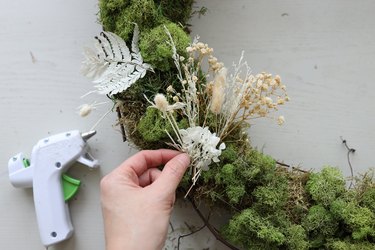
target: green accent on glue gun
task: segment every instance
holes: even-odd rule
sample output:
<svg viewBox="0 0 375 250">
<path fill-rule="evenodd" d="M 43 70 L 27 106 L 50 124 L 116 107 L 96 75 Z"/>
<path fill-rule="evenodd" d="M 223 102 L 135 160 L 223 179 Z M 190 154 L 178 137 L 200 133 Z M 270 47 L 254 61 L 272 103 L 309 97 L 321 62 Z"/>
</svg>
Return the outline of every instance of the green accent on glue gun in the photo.
<svg viewBox="0 0 375 250">
<path fill-rule="evenodd" d="M 25 168 L 29 167 L 30 166 L 30 162 L 29 159 L 25 158 L 22 160 Z"/>
<path fill-rule="evenodd" d="M 69 175 L 63 174 L 62 177 L 62 181 L 64 196 L 65 201 L 67 201 L 74 197 L 74 196 L 77 192 L 79 188 L 81 181 L 68 176 Z"/>
<path fill-rule="evenodd" d="M 74 196 L 78 191 L 81 181 L 68 176 L 69 175 L 63 174 L 62 177 L 62 183 L 64 196 L 64 200 L 67 201 L 74 197 Z M 25 158 L 23 160 L 24 167 L 26 168 L 30 166 L 30 162 L 29 159 Z"/>
</svg>

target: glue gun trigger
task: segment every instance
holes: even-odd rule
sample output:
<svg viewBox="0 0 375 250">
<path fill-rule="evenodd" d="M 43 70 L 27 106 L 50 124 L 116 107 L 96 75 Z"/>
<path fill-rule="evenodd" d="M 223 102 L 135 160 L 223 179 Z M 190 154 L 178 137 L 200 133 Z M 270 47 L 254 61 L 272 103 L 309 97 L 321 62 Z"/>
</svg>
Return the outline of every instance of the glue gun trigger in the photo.
<svg viewBox="0 0 375 250">
<path fill-rule="evenodd" d="M 98 160 L 94 159 L 91 155 L 90 153 L 86 152 L 86 153 L 80 156 L 77 160 L 79 162 L 84 165 L 88 166 L 90 168 L 97 168 L 99 167 L 99 163 Z"/>
</svg>

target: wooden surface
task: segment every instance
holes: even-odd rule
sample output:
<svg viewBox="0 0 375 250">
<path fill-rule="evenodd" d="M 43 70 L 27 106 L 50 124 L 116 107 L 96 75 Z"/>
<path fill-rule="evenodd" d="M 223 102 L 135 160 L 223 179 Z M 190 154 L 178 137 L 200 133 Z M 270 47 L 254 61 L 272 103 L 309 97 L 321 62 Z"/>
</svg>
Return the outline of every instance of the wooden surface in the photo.
<svg viewBox="0 0 375 250">
<path fill-rule="evenodd" d="M 375 54 L 374 1 L 327 0 L 323 1 L 273 1 L 267 0 L 257 1 L 241 0 L 231 1 L 217 0 L 213 1 L 198 1 L 198 5 L 208 7 L 208 13 L 200 18 L 194 17 L 192 21 L 193 34 L 199 34 L 202 41 L 214 47 L 216 56 L 228 66 L 239 59 L 241 50 L 245 50 L 245 57 L 255 72 L 265 71 L 281 75 L 292 101 L 279 111 L 286 117 L 286 124 L 280 128 L 273 120 L 255 120 L 249 131 L 253 145 L 281 161 L 308 169 L 321 167 L 327 164 L 339 167 L 349 176 L 345 148 L 339 139 L 342 135 L 356 151 L 351 160 L 356 172 L 362 172 L 374 165 L 373 155 L 375 146 L 375 87 L 373 83 L 375 64 Z M 105 100 L 102 96 L 91 95 L 83 100 L 79 97 L 92 89 L 91 83 L 79 73 L 83 46 L 91 44 L 92 39 L 101 29 L 97 21 L 97 2 L 93 0 L 72 1 L 19 0 L 15 1 L 2 1 L 0 12 L 0 110 L 1 117 L 0 172 L 0 245 L 2 249 L 43 249 L 39 239 L 31 190 L 14 189 L 8 179 L 7 163 L 10 157 L 21 151 L 29 156 L 33 146 L 39 139 L 48 135 L 73 129 L 87 130 L 110 108 L 109 104 L 100 107 L 87 118 L 77 116 L 77 107 L 82 104 Z M 71 239 L 50 249 L 104 249 L 104 241 L 98 187 L 100 178 L 136 151 L 121 141 L 119 129 L 114 127 L 116 115 L 111 113 L 97 128 L 98 133 L 90 142 L 93 154 L 102 164 L 100 169 L 93 171 L 77 165 L 72 168 L 71 175 L 82 180 L 83 184 L 78 196 L 69 204 L 75 233 Z M 202 224 L 188 205 L 182 202 L 177 205 L 173 218 L 175 232 L 168 237 L 167 248 L 172 250 L 176 243 L 176 235 L 188 232 L 185 222 L 198 226 Z M 180 249 L 201 249 L 209 246 L 213 249 L 226 249 L 219 244 L 215 244 L 212 236 L 206 230 L 196 235 L 185 239 Z"/>
</svg>

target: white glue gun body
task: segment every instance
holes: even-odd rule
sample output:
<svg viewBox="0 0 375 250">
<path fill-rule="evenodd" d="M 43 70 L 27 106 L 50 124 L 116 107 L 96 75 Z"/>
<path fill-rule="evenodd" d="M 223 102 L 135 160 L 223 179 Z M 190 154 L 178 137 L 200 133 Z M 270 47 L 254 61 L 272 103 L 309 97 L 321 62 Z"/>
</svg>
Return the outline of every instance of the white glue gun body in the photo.
<svg viewBox="0 0 375 250">
<path fill-rule="evenodd" d="M 68 132 L 59 134 L 40 140 L 33 148 L 30 163 L 21 153 L 11 158 L 8 165 L 10 181 L 15 187 L 26 188 L 32 187 L 35 207 L 40 234 L 43 245 L 47 247 L 69 238 L 73 232 L 73 228 L 70 217 L 68 205 L 66 201 L 74 195 L 78 188 L 80 182 L 63 174 L 77 161 L 91 168 L 98 168 L 98 161 L 92 158 L 88 152 L 88 147 L 85 141 L 95 134 L 95 131 L 80 135 L 78 130 Z"/>
</svg>

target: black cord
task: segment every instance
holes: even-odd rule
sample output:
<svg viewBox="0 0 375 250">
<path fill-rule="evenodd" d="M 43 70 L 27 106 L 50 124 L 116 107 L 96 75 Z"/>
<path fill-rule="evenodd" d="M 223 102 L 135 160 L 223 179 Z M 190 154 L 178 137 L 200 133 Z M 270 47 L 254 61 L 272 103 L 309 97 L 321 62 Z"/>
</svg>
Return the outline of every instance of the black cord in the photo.
<svg viewBox="0 0 375 250">
<path fill-rule="evenodd" d="M 346 140 L 341 137 L 343 136 L 340 136 L 340 137 L 342 141 L 342 142 L 348 151 L 347 152 L 347 158 L 348 164 L 350 168 L 351 174 L 351 181 L 349 187 L 350 188 L 352 188 L 353 184 L 354 177 L 354 173 L 352 165 L 350 159 L 350 154 L 355 152 L 356 150 L 354 148 L 350 148 L 348 145 Z"/>
</svg>

